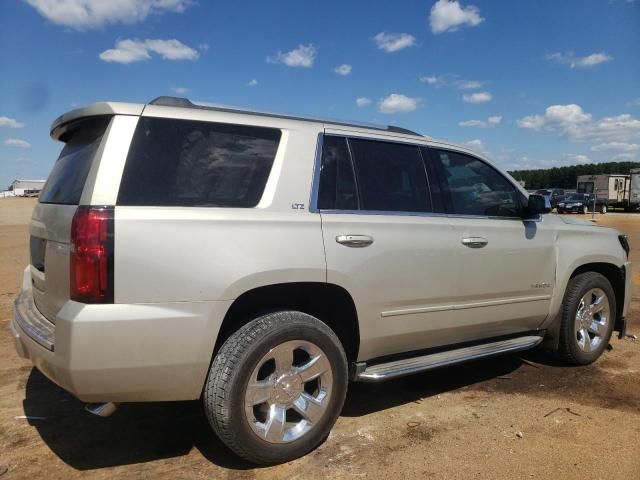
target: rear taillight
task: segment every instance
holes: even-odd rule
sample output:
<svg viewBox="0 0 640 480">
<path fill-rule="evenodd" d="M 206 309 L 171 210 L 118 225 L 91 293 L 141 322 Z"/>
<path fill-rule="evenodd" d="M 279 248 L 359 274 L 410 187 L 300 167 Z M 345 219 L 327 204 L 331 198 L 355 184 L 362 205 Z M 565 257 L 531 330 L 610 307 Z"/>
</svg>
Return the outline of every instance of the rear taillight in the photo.
<svg viewBox="0 0 640 480">
<path fill-rule="evenodd" d="M 73 218 L 71 229 L 70 278 L 70 299 L 84 303 L 113 303 L 113 263 L 114 241 L 114 222 L 113 207 L 91 207 L 79 206 Z"/>
</svg>

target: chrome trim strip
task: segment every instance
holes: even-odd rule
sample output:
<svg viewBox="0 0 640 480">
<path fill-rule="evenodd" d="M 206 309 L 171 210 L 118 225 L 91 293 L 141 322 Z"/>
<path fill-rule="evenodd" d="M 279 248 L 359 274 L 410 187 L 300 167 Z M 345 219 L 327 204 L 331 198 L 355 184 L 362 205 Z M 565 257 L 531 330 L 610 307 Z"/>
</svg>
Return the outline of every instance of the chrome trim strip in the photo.
<svg viewBox="0 0 640 480">
<path fill-rule="evenodd" d="M 526 297 L 521 297 L 509 299 L 493 300 L 489 301 L 458 304 L 442 305 L 436 306 L 401 309 L 381 312 L 381 317 L 388 317 L 424 313 L 444 311 L 461 310 L 493 306 L 513 304 L 530 302 L 547 300 L 551 299 L 551 294 L 547 295 L 543 295 Z"/>
<path fill-rule="evenodd" d="M 489 357 L 533 348 L 542 342 L 544 336 L 531 335 L 522 337 L 467 347 L 405 359 L 393 361 L 368 367 L 356 376 L 356 381 L 369 382 L 377 382 L 421 372 Z"/>
<path fill-rule="evenodd" d="M 323 209 L 319 210 L 321 214 L 345 214 L 368 215 L 376 215 L 399 216 L 429 217 L 446 217 L 446 215 L 441 213 L 429 212 L 414 212 L 392 211 L 385 211 L 363 210 L 330 210 Z"/>
</svg>

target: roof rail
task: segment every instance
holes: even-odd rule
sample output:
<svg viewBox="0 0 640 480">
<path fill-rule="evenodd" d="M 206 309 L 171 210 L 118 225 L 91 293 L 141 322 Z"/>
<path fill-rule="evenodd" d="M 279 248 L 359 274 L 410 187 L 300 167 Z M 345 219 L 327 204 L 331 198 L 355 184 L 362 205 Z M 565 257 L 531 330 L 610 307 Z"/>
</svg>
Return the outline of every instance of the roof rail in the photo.
<svg viewBox="0 0 640 480">
<path fill-rule="evenodd" d="M 224 112 L 241 113 L 251 114 L 270 117 L 335 124 L 336 125 L 375 129 L 390 132 L 418 136 L 423 137 L 423 135 L 404 128 L 390 125 L 386 126 L 361 122 L 355 122 L 315 117 L 276 113 L 215 104 L 202 104 L 194 103 L 186 98 L 167 96 L 160 96 L 149 102 L 149 105 L 175 107 L 200 109 Z"/>
</svg>

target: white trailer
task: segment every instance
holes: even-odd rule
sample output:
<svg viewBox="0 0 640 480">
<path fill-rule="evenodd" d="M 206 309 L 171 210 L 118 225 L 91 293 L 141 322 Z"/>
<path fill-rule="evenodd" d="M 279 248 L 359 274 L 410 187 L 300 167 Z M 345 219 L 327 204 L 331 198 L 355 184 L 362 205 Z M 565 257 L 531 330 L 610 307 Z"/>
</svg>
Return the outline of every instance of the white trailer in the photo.
<svg viewBox="0 0 640 480">
<path fill-rule="evenodd" d="M 640 168 L 630 169 L 630 184 L 629 207 L 630 210 L 636 210 L 640 209 Z"/>
<path fill-rule="evenodd" d="M 608 208 L 623 208 L 627 209 L 629 206 L 629 197 L 631 176 L 622 174 L 602 174 L 598 175 L 581 175 L 577 177 L 577 192 L 590 194 L 595 196 L 595 200 L 596 208 L 604 213 Z"/>
</svg>

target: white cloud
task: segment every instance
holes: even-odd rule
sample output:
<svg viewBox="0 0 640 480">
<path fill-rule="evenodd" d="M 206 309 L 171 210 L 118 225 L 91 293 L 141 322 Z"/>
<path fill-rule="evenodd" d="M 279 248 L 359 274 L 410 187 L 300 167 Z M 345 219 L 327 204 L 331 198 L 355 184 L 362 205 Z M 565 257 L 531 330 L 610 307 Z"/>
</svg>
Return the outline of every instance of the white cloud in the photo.
<svg viewBox="0 0 640 480">
<path fill-rule="evenodd" d="M 176 94 L 183 95 L 189 92 L 190 90 L 189 88 L 185 87 L 173 87 L 171 88 Z"/>
<path fill-rule="evenodd" d="M 480 16 L 480 12 L 478 8 L 470 5 L 463 8 L 458 0 L 438 0 L 431 8 L 429 20 L 431 29 L 434 34 L 449 32 L 453 32 L 464 26 L 477 26 L 485 20 Z"/>
<path fill-rule="evenodd" d="M 268 56 L 266 62 L 276 64 L 282 63 L 290 67 L 299 67 L 308 68 L 312 67 L 317 53 L 316 48 L 311 44 L 306 45 L 299 44 L 298 47 L 288 52 L 284 53 L 280 51 L 274 56 Z"/>
<path fill-rule="evenodd" d="M 463 90 L 478 89 L 483 87 L 486 83 L 486 82 L 471 80 L 461 80 L 456 82 L 455 81 L 457 89 Z"/>
<path fill-rule="evenodd" d="M 491 101 L 492 97 L 492 94 L 488 92 L 477 92 L 470 94 L 465 94 L 462 98 L 464 102 L 474 104 L 485 103 Z"/>
<path fill-rule="evenodd" d="M 626 152 L 624 153 L 620 153 L 613 156 L 613 157 L 607 160 L 620 162 L 621 161 L 632 161 L 636 162 L 640 161 L 640 155 L 633 153 Z"/>
<path fill-rule="evenodd" d="M 31 144 L 26 141 L 21 139 L 10 138 L 3 141 L 4 145 L 11 147 L 26 148 L 30 148 Z"/>
<path fill-rule="evenodd" d="M 379 100 L 379 112 L 384 113 L 403 113 L 416 110 L 418 103 L 418 99 L 405 96 L 406 95 L 393 93 L 386 97 Z"/>
<path fill-rule="evenodd" d="M 543 116 L 537 115 L 529 115 L 531 116 L 526 116 L 521 119 L 517 120 L 517 125 L 521 128 L 535 130 L 539 130 L 545 125 L 545 120 Z"/>
<path fill-rule="evenodd" d="M 570 153 L 544 158 L 533 159 L 526 156 L 522 156 L 518 159 L 511 159 L 507 162 L 503 162 L 502 166 L 509 171 L 520 170 L 545 169 L 556 167 L 579 164 L 594 163 L 592 159 L 586 155 Z"/>
<path fill-rule="evenodd" d="M 247 86 L 253 87 L 258 85 L 258 83 L 257 79 L 253 78 L 255 79 L 250 80 L 247 84 Z"/>
<path fill-rule="evenodd" d="M 596 119 L 590 114 L 585 112 L 579 105 L 571 104 L 567 105 L 552 105 L 545 110 L 544 114 L 527 116 L 517 121 L 518 127 L 538 131 L 556 132 L 574 142 L 589 142 L 594 144 L 592 150 L 601 152 L 609 150 L 625 151 L 625 149 L 634 150 L 636 144 L 640 142 L 640 120 L 628 114 L 624 114 Z"/>
<path fill-rule="evenodd" d="M 209 50 L 209 45 L 206 43 L 202 43 L 198 45 L 198 49 L 202 52 L 205 52 Z"/>
<path fill-rule="evenodd" d="M 462 121 L 457 124 L 461 127 L 468 127 L 487 128 L 495 126 L 501 123 L 502 119 L 502 116 L 496 116 L 492 116 L 488 117 L 486 121 L 478 120 L 472 120 Z"/>
<path fill-rule="evenodd" d="M 416 38 L 408 33 L 391 33 L 381 32 L 374 36 L 374 39 L 378 48 L 384 50 L 389 53 L 398 51 L 416 45 Z"/>
<path fill-rule="evenodd" d="M 16 120 L 12 118 L 4 116 L 0 116 L 0 127 L 6 127 L 13 128 L 15 129 L 24 127 L 24 123 L 19 122 Z"/>
<path fill-rule="evenodd" d="M 479 120 L 468 120 L 466 121 L 462 121 L 457 124 L 461 127 L 474 127 L 485 128 L 488 126 L 486 122 Z"/>
<path fill-rule="evenodd" d="M 349 64 L 342 64 L 334 69 L 334 72 L 338 74 L 339 75 L 345 76 L 350 74 L 352 70 L 352 66 Z"/>
<path fill-rule="evenodd" d="M 147 60 L 151 58 L 150 52 L 156 53 L 166 60 L 189 60 L 193 61 L 199 58 L 199 53 L 194 49 L 175 39 L 164 40 L 162 39 L 148 39 L 144 40 L 134 39 L 126 39 L 124 40 L 118 40 L 114 49 L 108 49 L 99 54 L 99 58 L 106 62 L 113 62 L 127 64 Z"/>
<path fill-rule="evenodd" d="M 590 151 L 603 152 L 631 152 L 640 150 L 640 144 L 637 144 L 625 142 L 604 142 L 592 146 Z"/>
<path fill-rule="evenodd" d="M 441 86 L 445 85 L 446 82 L 443 76 L 432 75 L 430 76 L 420 76 L 419 78 L 420 82 L 425 83 L 429 85 L 438 87 Z"/>
<path fill-rule="evenodd" d="M 483 155 L 489 157 L 491 156 L 489 151 L 486 148 L 482 140 L 478 139 L 474 139 L 465 143 L 465 145 L 469 147 L 470 149 Z"/>
<path fill-rule="evenodd" d="M 546 55 L 546 59 L 555 62 L 568 65 L 572 68 L 579 68 L 592 67 L 601 63 L 613 60 L 613 57 L 603 52 L 595 53 L 583 57 L 575 56 L 574 52 L 570 51 L 565 53 L 558 52 Z"/>
<path fill-rule="evenodd" d="M 133 24 L 143 21 L 150 15 L 168 12 L 181 13 L 196 2 L 192 0 L 26 0 L 26 2 L 34 8 L 44 17 L 53 23 L 78 30 L 98 29 L 110 24 Z"/>
<path fill-rule="evenodd" d="M 536 115 L 526 116 L 516 121 L 520 128 L 539 130 L 545 127 L 553 126 L 574 124 L 591 120 L 591 115 L 584 112 L 580 106 L 575 104 L 570 104 L 566 105 L 552 105 L 546 109 L 544 115 Z"/>
<path fill-rule="evenodd" d="M 572 164 L 578 163 L 583 164 L 590 163 L 591 159 L 587 156 L 582 154 L 575 154 L 571 153 L 569 154 L 565 154 L 563 157 L 567 164 Z"/>
<path fill-rule="evenodd" d="M 627 106 L 633 106 L 640 107 L 640 97 L 632 101 L 627 102 Z"/>
<path fill-rule="evenodd" d="M 373 101 L 369 98 L 365 97 L 360 97 L 355 100 L 358 107 L 364 107 L 370 105 L 372 102 Z"/>
</svg>

